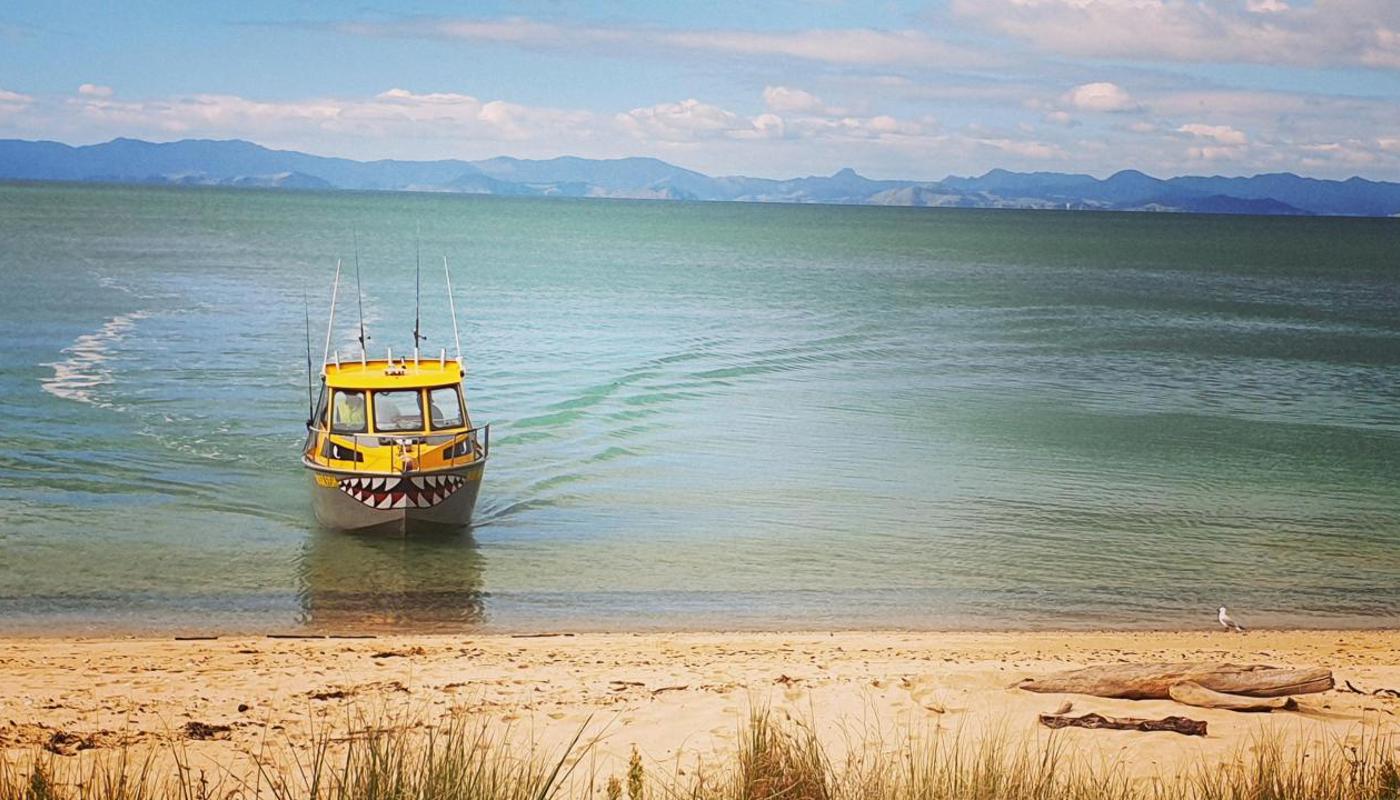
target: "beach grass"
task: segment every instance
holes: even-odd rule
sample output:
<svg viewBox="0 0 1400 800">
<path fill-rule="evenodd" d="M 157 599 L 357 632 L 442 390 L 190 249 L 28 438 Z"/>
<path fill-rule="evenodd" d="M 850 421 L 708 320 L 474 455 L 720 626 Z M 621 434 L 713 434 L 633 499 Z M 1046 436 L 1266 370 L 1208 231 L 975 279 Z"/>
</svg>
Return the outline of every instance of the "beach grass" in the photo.
<svg viewBox="0 0 1400 800">
<path fill-rule="evenodd" d="M 1301 742 L 1277 730 L 1261 733 L 1228 760 L 1196 765 L 1183 774 L 1133 779 L 1115 764 L 1090 764 L 1075 753 L 1064 736 L 1054 734 L 1038 742 L 998 733 L 970 740 L 953 733 L 909 739 L 890 747 L 881 742 L 857 742 L 837 758 L 823 745 L 812 724 L 757 711 L 749 717 L 733 755 L 688 771 L 650 768 L 635 748 L 622 774 L 600 773 L 592 756 L 596 743 L 584 726 L 557 753 L 519 747 L 510 731 L 469 715 L 450 715 L 435 725 L 405 724 L 405 719 L 363 721 L 348 732 L 321 731 L 304 749 L 265 747 L 246 771 L 198 769 L 181 744 L 167 751 L 120 749 L 80 758 L 41 753 L 0 762 L 0 800 L 416 800 L 620 800 L 625 793 L 627 800 L 1400 800 L 1400 761 L 1395 734 L 1372 734 L 1357 741 Z"/>
</svg>

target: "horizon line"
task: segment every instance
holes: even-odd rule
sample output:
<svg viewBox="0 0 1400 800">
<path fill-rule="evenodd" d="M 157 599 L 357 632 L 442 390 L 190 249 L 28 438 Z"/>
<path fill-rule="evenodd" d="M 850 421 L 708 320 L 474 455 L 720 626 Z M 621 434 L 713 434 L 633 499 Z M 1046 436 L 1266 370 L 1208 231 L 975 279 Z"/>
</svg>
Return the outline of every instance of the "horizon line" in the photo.
<svg viewBox="0 0 1400 800">
<path fill-rule="evenodd" d="M 454 157 L 429 159 L 377 158 L 361 159 L 265 145 L 249 139 L 225 138 L 187 137 L 162 141 L 125 136 L 116 136 L 104 141 L 82 144 L 74 144 L 55 139 L 2 138 L 0 142 L 19 142 L 35 144 L 55 144 L 74 149 L 98 147 L 124 141 L 160 146 L 191 142 L 247 144 L 270 152 L 286 153 L 365 164 L 388 162 L 418 164 L 456 162 L 469 165 L 499 159 L 538 163 L 566 159 L 595 162 L 618 162 L 632 160 L 654 161 L 713 179 L 742 178 L 778 181 L 830 177 L 849 171 L 865 180 L 900 182 L 918 184 L 936 184 L 951 178 L 979 178 L 998 172 L 1019 175 L 1047 174 L 1088 177 L 1097 181 L 1105 181 L 1123 173 L 1136 173 L 1155 180 L 1168 181 L 1177 178 L 1249 179 L 1277 175 L 1330 183 L 1344 183 L 1356 181 L 1400 186 L 1400 181 L 1370 178 L 1357 174 L 1344 178 L 1321 178 L 1290 171 L 1243 174 L 1194 174 L 1186 173 L 1162 177 L 1148 173 L 1135 167 L 1122 167 L 1101 177 L 1089 172 L 1073 172 L 1049 169 L 1028 171 L 1011 170 L 1001 167 L 992 167 L 979 175 L 970 173 L 963 175 L 950 172 L 938 179 L 900 178 L 870 178 L 850 166 L 843 166 L 830 173 L 818 173 L 782 178 L 756 176 L 739 173 L 713 174 L 679 164 L 656 156 L 638 155 L 599 158 L 574 155 L 565 153 L 547 158 L 524 158 L 501 154 L 478 159 Z"/>
</svg>

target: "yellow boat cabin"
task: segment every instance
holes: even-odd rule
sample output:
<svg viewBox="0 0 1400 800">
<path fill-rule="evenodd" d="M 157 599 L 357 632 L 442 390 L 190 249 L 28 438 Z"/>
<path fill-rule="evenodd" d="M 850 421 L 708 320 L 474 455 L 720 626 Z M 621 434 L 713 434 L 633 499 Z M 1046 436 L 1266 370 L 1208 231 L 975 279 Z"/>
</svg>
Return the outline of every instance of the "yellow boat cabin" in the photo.
<svg viewBox="0 0 1400 800">
<path fill-rule="evenodd" d="M 328 492 L 317 505 L 317 515 L 323 524 L 339 528 L 362 528 L 420 522 L 459 526 L 469 519 L 489 447 L 489 427 L 473 429 L 462 389 L 461 364 L 445 358 L 415 361 L 388 358 L 325 365 L 322 393 L 312 420 L 303 456 L 304 465 L 313 471 L 317 488 Z"/>
</svg>

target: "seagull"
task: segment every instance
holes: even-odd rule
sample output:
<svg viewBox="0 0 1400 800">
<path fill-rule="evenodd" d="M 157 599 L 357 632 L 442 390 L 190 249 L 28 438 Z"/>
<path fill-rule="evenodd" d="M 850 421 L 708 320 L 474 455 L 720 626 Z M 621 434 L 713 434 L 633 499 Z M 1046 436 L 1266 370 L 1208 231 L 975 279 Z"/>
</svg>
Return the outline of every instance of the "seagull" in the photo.
<svg viewBox="0 0 1400 800">
<path fill-rule="evenodd" d="M 1220 623 L 1227 631 L 1232 629 L 1237 632 L 1244 632 L 1245 628 L 1230 617 L 1225 606 L 1220 606 L 1218 613 L 1218 619 Z"/>
</svg>

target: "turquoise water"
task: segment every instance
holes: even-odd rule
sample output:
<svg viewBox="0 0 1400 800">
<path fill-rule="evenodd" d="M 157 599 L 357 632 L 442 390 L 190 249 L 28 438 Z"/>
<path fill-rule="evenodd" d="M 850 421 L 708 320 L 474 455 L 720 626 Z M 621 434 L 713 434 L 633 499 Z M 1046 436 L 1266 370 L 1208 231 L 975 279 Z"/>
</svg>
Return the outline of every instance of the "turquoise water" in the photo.
<svg viewBox="0 0 1400 800">
<path fill-rule="evenodd" d="M 497 630 L 878 627 L 1191 627 L 1211 624 L 1221 602 L 1249 625 L 1400 625 L 1400 220 L 1262 218 L 524 199 L 61 186 L 0 186 L 0 342 L 0 631 L 493 629 Z M 473 528 L 450 535 L 401 540 L 317 530 L 298 456 L 306 405 L 303 290 L 309 294 L 318 356 L 336 258 L 352 257 L 351 229 L 358 230 L 368 324 L 375 348 L 411 346 L 414 228 L 421 224 L 429 349 L 452 345 L 439 259 L 452 258 L 474 422 L 492 424 L 492 455 Z M 343 353 L 353 352 L 354 295 L 343 295 L 335 338 Z"/>
</svg>

